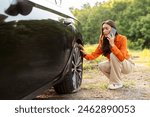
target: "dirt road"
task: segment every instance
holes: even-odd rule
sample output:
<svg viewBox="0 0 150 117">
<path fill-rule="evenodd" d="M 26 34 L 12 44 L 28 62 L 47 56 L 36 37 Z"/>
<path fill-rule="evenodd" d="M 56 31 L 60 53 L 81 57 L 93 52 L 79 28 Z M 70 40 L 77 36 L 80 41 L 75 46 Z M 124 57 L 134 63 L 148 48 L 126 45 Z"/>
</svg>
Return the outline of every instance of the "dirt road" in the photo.
<svg viewBox="0 0 150 117">
<path fill-rule="evenodd" d="M 36 97 L 36 99 L 56 100 L 82 100 L 80 99 L 85 100 L 110 100 L 108 99 L 115 100 L 117 99 L 122 100 L 120 99 L 127 100 L 141 100 L 150 99 L 150 67 L 144 66 L 145 65 L 141 65 L 137 64 L 136 67 L 135 71 L 132 73 L 124 76 L 123 80 L 124 84 L 124 87 L 120 89 L 116 90 L 111 90 L 107 89 L 108 81 L 108 80 L 103 74 L 99 72 L 93 73 L 91 72 L 90 74 L 88 71 L 84 71 L 85 76 L 87 74 L 89 75 L 87 76 L 92 76 L 92 78 L 84 78 L 82 84 L 81 89 L 76 93 L 64 95 L 60 95 L 56 94 L 53 88 L 49 89 L 42 94 Z"/>
</svg>

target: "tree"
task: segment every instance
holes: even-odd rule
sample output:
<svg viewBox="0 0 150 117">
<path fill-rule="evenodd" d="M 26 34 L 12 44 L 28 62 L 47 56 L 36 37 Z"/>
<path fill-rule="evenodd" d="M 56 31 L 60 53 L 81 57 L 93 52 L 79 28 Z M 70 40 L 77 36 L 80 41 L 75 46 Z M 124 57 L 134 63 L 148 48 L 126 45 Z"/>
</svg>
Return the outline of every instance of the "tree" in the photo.
<svg viewBox="0 0 150 117">
<path fill-rule="evenodd" d="M 82 33 L 84 38 L 84 42 L 87 43 L 97 43 L 99 38 L 101 26 L 101 24 L 104 20 L 111 19 L 115 21 L 116 23 L 118 32 L 127 36 L 128 39 L 132 42 L 137 42 L 136 44 L 137 46 L 138 43 L 141 48 L 141 43 L 143 48 L 150 48 L 150 19 L 150 0 L 108 0 L 107 2 L 101 3 L 96 3 L 94 7 L 92 7 L 88 4 L 83 5 L 82 9 L 77 9 L 73 10 L 73 14 L 78 18 L 81 23 L 82 29 Z"/>
</svg>

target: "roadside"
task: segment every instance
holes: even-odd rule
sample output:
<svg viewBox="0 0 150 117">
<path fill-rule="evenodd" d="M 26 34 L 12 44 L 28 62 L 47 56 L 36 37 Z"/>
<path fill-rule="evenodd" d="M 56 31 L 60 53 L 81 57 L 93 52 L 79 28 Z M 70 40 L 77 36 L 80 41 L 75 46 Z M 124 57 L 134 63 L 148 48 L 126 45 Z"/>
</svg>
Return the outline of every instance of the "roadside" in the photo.
<svg viewBox="0 0 150 117">
<path fill-rule="evenodd" d="M 58 100 L 82 100 L 93 100 L 91 99 L 98 100 L 110 100 L 108 99 L 115 100 L 117 99 L 122 100 L 141 100 L 150 99 L 150 67 L 141 64 L 137 64 L 134 72 L 130 74 L 126 75 L 125 74 L 123 79 L 124 83 L 124 87 L 120 89 L 116 90 L 111 90 L 107 89 L 108 81 L 108 79 L 100 72 L 98 70 L 96 66 L 91 69 L 93 69 L 92 71 L 88 70 L 84 70 L 84 76 L 81 88 L 79 92 L 71 94 L 64 95 L 60 95 L 56 94 L 53 88 L 49 89 L 42 94 L 36 97 L 36 99 Z"/>
</svg>

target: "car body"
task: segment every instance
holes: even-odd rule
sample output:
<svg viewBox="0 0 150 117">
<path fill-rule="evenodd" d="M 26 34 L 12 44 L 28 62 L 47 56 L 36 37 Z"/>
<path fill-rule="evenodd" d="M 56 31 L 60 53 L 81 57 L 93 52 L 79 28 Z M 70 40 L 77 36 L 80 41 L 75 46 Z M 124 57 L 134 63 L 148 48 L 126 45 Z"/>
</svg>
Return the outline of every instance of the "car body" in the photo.
<svg viewBox="0 0 150 117">
<path fill-rule="evenodd" d="M 61 94 L 70 93 L 78 91 L 80 86 L 82 82 L 82 68 L 83 60 L 82 55 L 80 51 L 79 44 L 83 44 L 82 36 L 80 32 L 80 24 L 78 20 L 72 15 L 68 9 L 61 7 L 60 0 L 1 0 L 0 9 L 0 99 L 32 99 L 43 91 L 53 86 L 56 92 Z"/>
</svg>

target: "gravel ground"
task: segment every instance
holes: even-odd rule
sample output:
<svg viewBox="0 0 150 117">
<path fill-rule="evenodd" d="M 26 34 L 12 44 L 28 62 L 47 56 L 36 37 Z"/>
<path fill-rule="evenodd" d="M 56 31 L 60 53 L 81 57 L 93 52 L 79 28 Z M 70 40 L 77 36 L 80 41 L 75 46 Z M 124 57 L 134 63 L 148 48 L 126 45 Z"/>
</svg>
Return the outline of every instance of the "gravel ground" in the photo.
<svg viewBox="0 0 150 117">
<path fill-rule="evenodd" d="M 136 65 L 135 71 L 134 72 L 127 75 L 124 75 L 123 79 L 124 85 L 124 87 L 120 89 L 116 90 L 111 90 L 107 89 L 108 81 L 108 80 L 103 74 L 98 72 L 90 73 L 88 71 L 84 71 L 84 75 L 92 76 L 92 78 L 85 78 L 83 79 L 81 89 L 76 93 L 64 95 L 59 95 L 56 93 L 55 92 L 53 88 L 49 89 L 42 94 L 36 97 L 35 99 L 40 100 L 44 99 L 45 100 L 149 100 L 150 98 L 150 67 L 149 67 L 142 65 Z"/>
</svg>

